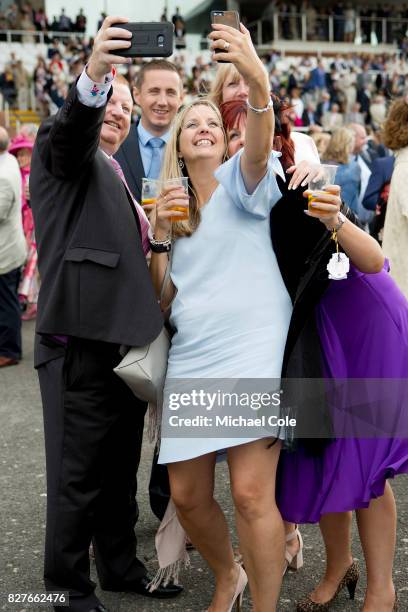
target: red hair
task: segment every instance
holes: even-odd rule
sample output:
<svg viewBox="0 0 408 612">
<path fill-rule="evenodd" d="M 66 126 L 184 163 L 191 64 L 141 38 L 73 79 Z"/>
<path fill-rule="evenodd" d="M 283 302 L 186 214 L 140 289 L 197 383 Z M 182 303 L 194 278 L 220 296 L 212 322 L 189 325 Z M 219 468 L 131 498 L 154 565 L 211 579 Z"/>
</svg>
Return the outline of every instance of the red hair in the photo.
<svg viewBox="0 0 408 612">
<path fill-rule="evenodd" d="M 285 171 L 294 164 L 295 145 L 291 137 L 291 128 L 287 112 L 290 108 L 283 105 L 277 97 L 272 95 L 275 115 L 275 130 L 273 148 L 282 153 L 281 162 Z M 220 109 L 224 125 L 226 132 L 239 126 L 242 122 L 246 123 L 248 108 L 246 102 L 240 99 L 236 99 L 225 102 L 220 105 Z"/>
</svg>

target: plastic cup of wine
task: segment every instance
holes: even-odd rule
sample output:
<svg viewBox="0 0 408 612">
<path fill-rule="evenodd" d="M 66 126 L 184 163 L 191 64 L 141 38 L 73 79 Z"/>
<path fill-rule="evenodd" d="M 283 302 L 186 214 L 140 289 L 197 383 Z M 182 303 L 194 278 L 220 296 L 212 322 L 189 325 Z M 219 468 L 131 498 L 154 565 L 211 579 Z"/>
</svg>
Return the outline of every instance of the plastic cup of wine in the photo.
<svg viewBox="0 0 408 612">
<path fill-rule="evenodd" d="M 143 178 L 142 183 L 141 204 L 146 211 L 151 211 L 155 206 L 159 195 L 161 190 L 161 186 L 160 182 L 156 179 Z"/>
<path fill-rule="evenodd" d="M 322 164 L 320 167 L 321 171 L 319 175 L 314 180 L 310 182 L 307 189 L 311 192 L 308 196 L 308 210 L 314 212 L 319 211 L 319 208 L 315 206 L 311 207 L 311 203 L 317 201 L 319 194 L 323 194 L 327 192 L 326 187 L 334 184 L 335 178 L 337 171 L 338 166 L 331 164 Z"/>
<path fill-rule="evenodd" d="M 172 179 L 168 179 L 162 182 L 162 188 L 182 187 L 187 195 L 188 193 L 188 177 L 179 177 Z M 179 216 L 171 217 L 172 222 L 184 221 L 189 219 L 189 206 L 187 201 L 185 206 L 175 206 L 170 209 L 172 211 L 184 213 L 183 216 Z"/>
</svg>

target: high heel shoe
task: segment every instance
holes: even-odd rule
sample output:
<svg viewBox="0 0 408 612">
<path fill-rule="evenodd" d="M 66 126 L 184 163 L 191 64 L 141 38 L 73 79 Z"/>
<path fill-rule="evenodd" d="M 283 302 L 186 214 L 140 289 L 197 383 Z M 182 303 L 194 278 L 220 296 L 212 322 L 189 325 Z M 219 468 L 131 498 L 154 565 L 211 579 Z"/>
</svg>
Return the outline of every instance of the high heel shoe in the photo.
<svg viewBox="0 0 408 612">
<path fill-rule="evenodd" d="M 233 599 L 230 607 L 228 612 L 236 611 L 234 612 L 241 612 L 242 607 L 242 603 L 244 592 L 248 583 L 247 575 L 244 569 L 239 564 L 239 574 L 237 583 Z"/>
<path fill-rule="evenodd" d="M 356 587 L 360 575 L 359 570 L 358 563 L 354 560 L 353 562 L 340 582 L 335 594 L 328 602 L 322 603 L 317 603 L 312 600 L 310 596 L 305 597 L 304 599 L 297 604 L 297 612 L 327 612 L 341 591 L 345 588 L 347 588 L 351 600 L 354 600 Z"/>
<path fill-rule="evenodd" d="M 240 564 L 236 562 L 236 564 L 239 568 L 239 574 L 234 595 L 230 606 L 227 612 L 241 612 L 242 608 L 242 604 L 244 592 L 248 583 L 248 580 L 246 572 Z M 205 612 L 209 612 L 208 608 Z"/>
<path fill-rule="evenodd" d="M 295 530 L 290 533 L 286 536 L 286 542 L 289 542 L 296 538 L 298 539 L 299 543 L 299 549 L 297 553 L 293 556 L 286 547 L 285 554 L 286 566 L 284 570 L 283 576 L 289 568 L 293 570 L 298 570 L 302 567 L 304 563 L 303 556 L 303 540 L 300 532 L 296 524 Z"/>
</svg>

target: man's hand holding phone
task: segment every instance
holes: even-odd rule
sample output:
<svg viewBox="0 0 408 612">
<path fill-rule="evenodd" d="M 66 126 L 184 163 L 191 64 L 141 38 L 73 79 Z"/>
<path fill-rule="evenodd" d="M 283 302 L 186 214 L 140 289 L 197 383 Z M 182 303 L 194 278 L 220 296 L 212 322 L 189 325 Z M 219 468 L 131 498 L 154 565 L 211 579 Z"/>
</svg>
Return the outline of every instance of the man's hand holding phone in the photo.
<svg viewBox="0 0 408 612">
<path fill-rule="evenodd" d="M 108 16 L 104 20 L 102 25 L 95 38 L 92 53 L 87 68 L 88 77 L 97 83 L 102 83 L 106 74 L 109 74 L 115 64 L 127 64 L 131 62 L 131 59 L 112 54 L 113 50 L 128 49 L 131 45 L 132 34 L 127 29 L 111 27 L 114 24 L 125 24 L 129 22 L 129 19 L 124 17 Z"/>
</svg>

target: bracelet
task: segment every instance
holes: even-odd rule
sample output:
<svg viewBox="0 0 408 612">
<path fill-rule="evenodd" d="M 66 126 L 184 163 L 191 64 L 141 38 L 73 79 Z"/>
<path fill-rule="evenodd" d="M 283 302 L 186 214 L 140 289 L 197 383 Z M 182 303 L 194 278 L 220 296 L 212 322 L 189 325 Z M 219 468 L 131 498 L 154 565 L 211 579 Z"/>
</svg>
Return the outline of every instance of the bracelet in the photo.
<svg viewBox="0 0 408 612">
<path fill-rule="evenodd" d="M 347 218 L 346 217 L 343 213 L 339 211 L 338 214 L 338 223 L 332 228 L 328 228 L 328 231 L 332 232 L 336 232 L 336 233 L 341 229 L 345 222 Z"/>
<path fill-rule="evenodd" d="M 153 235 L 149 240 L 150 247 L 152 252 L 157 253 L 168 253 L 171 249 L 172 244 L 170 235 L 165 240 L 161 241 L 155 239 L 154 234 Z"/>
<path fill-rule="evenodd" d="M 270 110 L 273 109 L 273 102 L 271 98 L 270 98 L 268 103 L 266 107 L 260 108 L 253 107 L 249 102 L 248 98 L 246 102 L 248 108 L 257 114 L 261 114 Z"/>
</svg>

